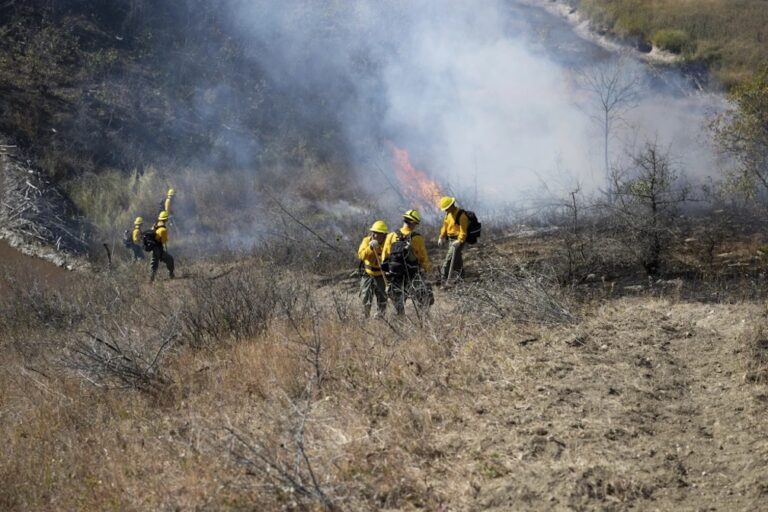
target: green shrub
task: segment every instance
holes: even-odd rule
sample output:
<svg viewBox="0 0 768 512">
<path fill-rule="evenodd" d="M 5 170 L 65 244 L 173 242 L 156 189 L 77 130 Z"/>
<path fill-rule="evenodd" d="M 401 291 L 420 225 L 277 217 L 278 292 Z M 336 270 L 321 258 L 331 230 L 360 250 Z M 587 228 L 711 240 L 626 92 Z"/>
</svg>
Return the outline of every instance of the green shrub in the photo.
<svg viewBox="0 0 768 512">
<path fill-rule="evenodd" d="M 103 233 L 119 233 L 132 226 L 133 220 L 136 216 L 142 216 L 151 225 L 158 210 L 160 202 L 164 197 L 170 181 L 150 166 L 142 174 L 135 170 L 131 173 L 124 173 L 115 169 L 109 169 L 97 174 L 90 174 L 64 183 L 64 190 L 79 210 Z"/>
<path fill-rule="evenodd" d="M 662 29 L 655 32 L 652 38 L 653 45 L 676 54 L 680 54 L 689 47 L 690 41 L 688 34 L 684 31 L 676 29 Z"/>
<path fill-rule="evenodd" d="M 713 76 L 729 89 L 748 79 L 767 61 L 765 49 L 767 39 L 768 13 L 765 0 L 710 0 L 706 2 L 686 2 L 674 0 L 575 0 L 576 5 L 596 26 L 607 29 L 619 37 L 638 36 L 666 50 L 685 55 L 688 59 L 709 65 Z"/>
<path fill-rule="evenodd" d="M 625 36 L 644 37 L 649 30 L 649 27 L 651 23 L 647 16 L 641 11 L 628 10 L 630 11 L 624 12 L 617 17 L 614 27 L 614 29 L 618 35 Z"/>
</svg>

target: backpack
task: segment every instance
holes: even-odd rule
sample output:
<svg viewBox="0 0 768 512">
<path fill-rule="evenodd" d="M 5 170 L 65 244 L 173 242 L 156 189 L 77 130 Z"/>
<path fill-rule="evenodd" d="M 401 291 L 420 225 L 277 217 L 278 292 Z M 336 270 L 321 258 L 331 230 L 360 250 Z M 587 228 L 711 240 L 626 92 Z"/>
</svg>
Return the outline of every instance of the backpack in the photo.
<svg viewBox="0 0 768 512">
<path fill-rule="evenodd" d="M 482 224 L 478 219 L 476 215 L 473 211 L 464 210 L 460 210 L 456 218 L 458 224 L 458 220 L 462 213 L 466 214 L 469 221 L 468 228 L 468 232 L 467 236 L 466 243 L 470 245 L 474 245 L 478 240 L 481 235 Z"/>
<path fill-rule="evenodd" d="M 160 245 L 156 238 L 154 227 L 153 229 L 144 231 L 142 233 L 142 244 L 145 252 L 150 252 Z"/>
<path fill-rule="evenodd" d="M 130 248 L 133 246 L 132 235 L 130 230 L 125 230 L 122 242 L 124 247 L 126 248 Z"/>
<path fill-rule="evenodd" d="M 406 276 L 413 276 L 418 272 L 419 266 L 418 262 L 412 253 L 411 248 L 412 236 L 421 236 L 416 233 L 412 233 L 406 236 L 399 230 L 395 231 L 397 238 L 392 244 L 389 255 L 384 266 L 388 275 L 393 277 Z"/>
</svg>

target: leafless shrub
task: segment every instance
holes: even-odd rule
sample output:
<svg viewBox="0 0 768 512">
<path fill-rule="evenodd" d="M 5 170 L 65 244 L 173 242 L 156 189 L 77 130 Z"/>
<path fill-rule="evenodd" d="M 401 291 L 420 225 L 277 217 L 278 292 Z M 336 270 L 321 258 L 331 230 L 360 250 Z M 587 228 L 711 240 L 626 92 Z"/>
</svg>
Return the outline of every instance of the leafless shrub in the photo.
<svg viewBox="0 0 768 512">
<path fill-rule="evenodd" d="M 239 341 L 251 338 L 265 330 L 278 304 L 277 277 L 267 270 L 263 271 L 249 267 L 236 269 L 216 279 L 199 278 L 194 281 L 186 296 L 181 314 L 182 339 L 193 346 L 200 347 L 229 338 Z"/>
<path fill-rule="evenodd" d="M 157 395 L 166 390 L 171 382 L 163 370 L 162 362 L 167 352 L 178 339 L 178 323 L 175 315 L 164 318 L 160 329 L 146 330 L 129 322 L 120 323 L 114 322 L 92 331 L 88 330 L 78 335 L 64 359 L 65 366 L 76 371 L 89 382 L 97 386 L 111 389 L 120 388 L 137 389 L 151 395 Z"/>
<path fill-rule="evenodd" d="M 345 323 L 354 317 L 353 311 L 360 307 L 356 296 L 340 293 L 337 291 L 333 291 L 331 297 L 334 311 L 337 318 L 340 322 Z"/>
<path fill-rule="evenodd" d="M 276 295 L 276 314 L 285 318 L 296 328 L 308 320 L 315 318 L 320 314 L 319 305 L 313 296 L 311 284 L 300 278 L 295 276 L 283 280 L 280 284 L 280 293 Z"/>
<path fill-rule="evenodd" d="M 671 241 L 678 236 L 676 218 L 680 205 L 686 202 L 689 196 L 689 188 L 668 153 L 654 143 L 646 143 L 643 148 L 632 156 L 632 166 L 625 170 L 618 169 L 613 172 L 615 201 L 604 205 L 606 212 L 606 220 L 613 224 L 613 237 L 624 243 L 650 276 L 657 274 L 670 249 Z"/>
<path fill-rule="evenodd" d="M 307 427 L 311 418 L 314 400 L 313 381 L 311 378 L 298 400 L 287 399 L 290 412 L 286 420 L 282 417 L 275 420 L 278 425 L 277 437 L 281 438 L 282 442 L 259 441 L 258 436 L 249 436 L 229 425 L 223 429 L 232 437 L 228 444 L 228 452 L 236 463 L 246 467 L 247 474 L 256 478 L 279 498 L 289 496 L 291 500 L 310 507 L 319 506 L 324 510 L 332 511 L 337 509 L 332 497 L 333 487 L 320 481 L 322 475 L 316 472 L 307 452 L 306 439 Z"/>
<path fill-rule="evenodd" d="M 508 265 L 490 262 L 481 264 L 479 270 L 482 278 L 474 282 L 464 284 L 456 290 L 459 296 L 459 311 L 466 317 L 474 317 L 479 324 L 492 323 L 506 318 L 521 323 L 537 323 L 545 325 L 555 325 L 577 322 L 577 316 L 572 310 L 562 290 L 552 275 L 536 274 L 522 268 L 511 270 Z"/>
<path fill-rule="evenodd" d="M 322 332 L 324 321 L 335 314 L 341 318 L 343 313 L 336 299 L 329 308 L 320 307 L 307 284 L 300 281 L 294 280 L 285 284 L 278 300 L 279 307 L 278 312 L 287 322 L 296 337 L 288 340 L 302 349 L 302 358 L 311 365 L 314 384 L 320 389 L 323 382 L 325 371 L 323 360 L 327 340 Z"/>
</svg>

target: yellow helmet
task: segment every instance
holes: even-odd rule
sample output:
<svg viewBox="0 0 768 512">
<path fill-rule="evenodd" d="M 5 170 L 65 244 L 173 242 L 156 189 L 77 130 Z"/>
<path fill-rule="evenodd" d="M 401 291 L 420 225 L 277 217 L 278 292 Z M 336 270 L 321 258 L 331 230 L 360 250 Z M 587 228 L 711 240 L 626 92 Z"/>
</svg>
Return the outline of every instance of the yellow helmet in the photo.
<svg viewBox="0 0 768 512">
<path fill-rule="evenodd" d="M 445 211 L 455 204 L 456 200 L 455 197 L 454 197 L 445 196 L 440 199 L 440 201 L 439 205 L 441 210 Z"/>
<path fill-rule="evenodd" d="M 389 232 L 388 228 L 386 224 L 383 220 L 378 220 L 373 223 L 373 224 L 370 229 L 371 232 L 385 234 Z"/>
<path fill-rule="evenodd" d="M 419 224 L 421 221 L 421 217 L 418 211 L 414 209 L 413 209 L 406 211 L 403 215 L 403 219 L 407 221 L 412 223 Z"/>
<path fill-rule="evenodd" d="M 175 194 L 175 190 L 173 188 L 169 188 L 167 194 L 167 196 L 174 196 Z"/>
<path fill-rule="evenodd" d="M 169 216 L 168 212 L 164 210 L 162 211 L 161 211 L 158 217 L 158 221 L 164 221 L 168 220 Z"/>
<path fill-rule="evenodd" d="M 141 217 L 137 217 L 135 220 L 134 224 L 136 225 L 140 225 L 143 224 L 143 218 Z"/>
</svg>

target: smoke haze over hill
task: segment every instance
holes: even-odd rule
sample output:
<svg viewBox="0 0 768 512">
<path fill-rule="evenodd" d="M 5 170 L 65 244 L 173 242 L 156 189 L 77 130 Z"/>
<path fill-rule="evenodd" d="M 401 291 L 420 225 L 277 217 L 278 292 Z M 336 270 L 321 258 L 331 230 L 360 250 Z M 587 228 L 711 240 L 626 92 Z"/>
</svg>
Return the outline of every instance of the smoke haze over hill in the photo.
<svg viewBox="0 0 768 512">
<path fill-rule="evenodd" d="M 233 9 L 240 31 L 255 42 L 253 57 L 278 86 L 301 90 L 307 102 L 299 106 L 309 118 L 322 112 L 334 111 L 357 172 L 374 190 L 387 188 L 374 168 L 389 165 L 389 156 L 382 142 L 389 141 L 410 151 L 416 164 L 454 192 L 468 196 L 475 185 L 481 199 L 502 202 L 528 196 L 545 182 L 551 187 L 571 187 L 578 182 L 591 191 L 603 184 L 600 131 L 591 120 L 587 99 L 574 82 L 574 73 L 613 57 L 574 36 L 553 37 L 536 31 L 568 31 L 568 25 L 551 20 L 541 27 L 541 18 L 527 19 L 532 10 L 510 2 L 489 0 L 477 3 L 458 2 L 344 2 L 320 4 L 257 2 Z M 715 169 L 699 136 L 712 98 L 682 93 L 672 71 L 651 75 L 642 65 L 633 63 L 628 71 L 642 75 L 639 104 L 615 131 L 611 154 L 612 160 L 619 160 L 627 140 L 654 139 L 670 149 L 680 163 L 692 162 L 695 173 L 703 177 Z M 565 62 L 559 52 L 571 54 L 571 61 Z"/>
</svg>

